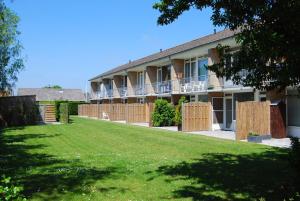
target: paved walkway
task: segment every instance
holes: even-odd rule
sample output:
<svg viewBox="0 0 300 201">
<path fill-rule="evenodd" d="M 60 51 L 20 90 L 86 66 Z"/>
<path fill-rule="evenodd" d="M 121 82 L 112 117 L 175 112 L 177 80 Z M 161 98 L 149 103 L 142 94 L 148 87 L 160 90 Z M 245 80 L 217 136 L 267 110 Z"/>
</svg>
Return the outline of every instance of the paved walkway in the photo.
<svg viewBox="0 0 300 201">
<path fill-rule="evenodd" d="M 286 148 L 290 148 L 291 146 L 291 142 L 290 138 L 285 138 L 279 139 L 271 138 L 273 139 L 263 140 L 261 144 L 262 144 L 275 147 Z"/>
<path fill-rule="evenodd" d="M 215 130 L 217 131 L 202 131 L 188 132 L 188 134 L 194 134 L 207 136 L 212 137 L 218 138 L 231 140 L 235 140 L 235 132 L 231 131 Z"/>
</svg>

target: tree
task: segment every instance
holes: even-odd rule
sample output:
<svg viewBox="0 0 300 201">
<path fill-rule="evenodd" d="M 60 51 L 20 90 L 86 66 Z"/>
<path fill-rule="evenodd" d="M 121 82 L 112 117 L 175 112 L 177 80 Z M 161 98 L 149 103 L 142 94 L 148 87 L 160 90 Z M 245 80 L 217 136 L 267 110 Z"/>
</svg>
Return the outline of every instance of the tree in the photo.
<svg viewBox="0 0 300 201">
<path fill-rule="evenodd" d="M 20 33 L 17 29 L 18 27 L 19 17 L 13 12 L 5 6 L 4 2 L 0 0 L 0 91 L 7 91 L 11 90 L 17 80 L 17 75 L 24 67 L 23 60 L 21 54 L 22 46 L 17 38 Z"/>
<path fill-rule="evenodd" d="M 49 85 L 44 87 L 45 88 L 58 89 L 62 89 L 62 87 L 58 85 L 51 85 L 53 86 Z"/>
<path fill-rule="evenodd" d="M 299 16 L 300 4 L 300 0 L 163 0 L 154 4 L 154 8 L 158 10 L 161 14 L 158 19 L 158 24 L 163 25 L 171 23 L 179 17 L 183 12 L 193 8 L 201 10 L 210 6 L 213 11 L 211 19 L 215 26 L 222 26 L 236 32 L 236 41 L 240 46 L 239 51 L 233 53 L 228 46 L 217 45 L 217 49 L 220 55 L 220 62 L 208 67 L 212 71 L 216 72 L 217 76 L 232 79 L 235 84 L 241 84 L 245 86 L 250 86 L 259 89 L 265 89 L 269 90 L 277 88 L 283 89 L 289 86 L 296 86 L 300 89 L 299 85 L 300 83 L 300 20 Z M 241 71 L 248 72 L 247 74 L 240 73 Z"/>
</svg>

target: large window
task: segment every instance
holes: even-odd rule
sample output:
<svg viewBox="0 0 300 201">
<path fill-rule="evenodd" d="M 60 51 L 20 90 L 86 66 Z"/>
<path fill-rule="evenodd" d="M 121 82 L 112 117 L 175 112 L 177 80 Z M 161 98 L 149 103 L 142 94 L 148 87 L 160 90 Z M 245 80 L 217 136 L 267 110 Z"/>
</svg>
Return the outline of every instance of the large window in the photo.
<svg viewBox="0 0 300 201">
<path fill-rule="evenodd" d="M 189 81 L 191 80 L 198 81 L 205 81 L 207 77 L 208 72 L 206 67 L 208 63 L 207 59 L 198 59 L 198 62 L 195 57 L 191 59 L 185 60 L 184 73 L 184 78 Z"/>
<path fill-rule="evenodd" d="M 198 80 L 201 81 L 205 81 L 207 79 L 208 73 L 207 67 L 208 63 L 208 60 L 206 59 L 199 59 L 198 62 Z"/>
<path fill-rule="evenodd" d="M 144 72 L 142 71 L 143 72 L 138 72 L 138 76 L 137 83 L 139 88 L 142 88 L 144 85 Z"/>
<path fill-rule="evenodd" d="M 127 87 L 127 76 L 122 76 L 121 85 L 122 88 Z"/>
</svg>

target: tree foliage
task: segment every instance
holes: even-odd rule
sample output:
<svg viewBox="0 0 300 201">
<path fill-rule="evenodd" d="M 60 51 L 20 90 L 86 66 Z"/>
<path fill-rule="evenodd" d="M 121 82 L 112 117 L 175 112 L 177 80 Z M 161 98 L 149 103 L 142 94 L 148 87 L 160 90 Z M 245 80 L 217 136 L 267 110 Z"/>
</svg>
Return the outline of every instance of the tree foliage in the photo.
<svg viewBox="0 0 300 201">
<path fill-rule="evenodd" d="M 17 75 L 24 67 L 23 59 L 21 53 L 22 47 L 18 39 L 18 36 L 20 33 L 17 28 L 18 28 L 19 17 L 13 12 L 5 6 L 4 2 L 0 0 L 0 91 L 7 91 L 11 89 L 14 85 L 17 80 Z"/>
<path fill-rule="evenodd" d="M 59 85 L 49 85 L 44 87 L 45 88 L 57 89 L 61 89 L 63 88 Z"/>
<path fill-rule="evenodd" d="M 254 87 L 258 89 L 271 89 L 278 88 L 283 89 L 287 86 L 299 86 L 300 80 L 300 39 L 300 20 L 299 16 L 300 4 L 300 0 L 162 0 L 152 6 L 161 13 L 158 19 L 158 24 L 165 25 L 170 23 L 177 19 L 183 12 L 193 8 L 201 10 L 208 7 L 212 8 L 213 12 L 211 18 L 212 21 L 215 26 L 222 26 L 236 32 L 236 40 L 240 47 L 239 51 L 232 53 L 231 48 L 227 46 L 223 46 L 219 45 L 217 48 L 221 57 L 220 62 L 209 67 L 210 70 L 216 72 L 217 76 L 224 77 L 227 79 L 232 79 L 235 84 L 241 84 Z M 240 73 L 246 70 L 247 74 Z"/>
</svg>

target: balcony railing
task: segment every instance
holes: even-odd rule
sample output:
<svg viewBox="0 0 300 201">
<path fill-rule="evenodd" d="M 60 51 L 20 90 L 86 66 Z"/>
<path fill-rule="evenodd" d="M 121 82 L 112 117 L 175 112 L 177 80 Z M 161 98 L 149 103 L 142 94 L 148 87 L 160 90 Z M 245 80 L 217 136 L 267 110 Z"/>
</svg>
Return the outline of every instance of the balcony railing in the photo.
<svg viewBox="0 0 300 201">
<path fill-rule="evenodd" d="M 170 80 L 148 84 L 145 84 L 141 86 L 136 86 L 128 88 L 124 87 L 116 88 L 112 90 L 105 89 L 102 91 L 91 92 L 92 99 L 121 98 L 141 96 L 145 96 L 147 95 L 151 96 L 160 95 L 181 94 L 198 93 L 205 92 L 209 89 L 214 89 L 228 88 L 241 87 L 243 86 L 233 84 L 231 80 L 226 81 L 225 79 L 219 79 L 214 76 L 216 75 L 210 75 L 208 76 L 190 77 L 177 80 Z M 244 71 L 243 73 L 246 75 Z"/>
<path fill-rule="evenodd" d="M 199 92 L 207 90 L 208 82 L 208 77 L 206 76 L 201 76 L 197 77 L 190 77 L 182 79 L 179 81 L 180 89 L 180 93 L 186 93 Z"/>
<path fill-rule="evenodd" d="M 165 81 L 159 82 L 153 84 L 152 87 L 153 85 L 155 94 L 160 94 L 158 95 L 166 94 L 170 94 L 172 93 L 172 89 L 173 81 L 169 80 Z"/>
<path fill-rule="evenodd" d="M 128 95 L 127 91 L 128 93 L 127 88 L 128 87 L 121 87 L 119 90 L 120 96 L 123 97 L 127 97 Z"/>
<path fill-rule="evenodd" d="M 223 87 L 226 88 L 230 88 L 243 87 L 243 86 L 239 84 L 239 85 L 234 84 L 232 80 L 231 79 L 229 80 L 225 80 L 227 79 L 223 78 Z M 246 70 L 241 70 L 239 73 L 240 76 L 245 78 L 248 74 L 249 72 Z"/>
<path fill-rule="evenodd" d="M 134 91 L 135 95 L 140 96 L 146 95 L 146 85 L 142 85 L 144 86 L 138 86 L 134 87 Z"/>
</svg>

